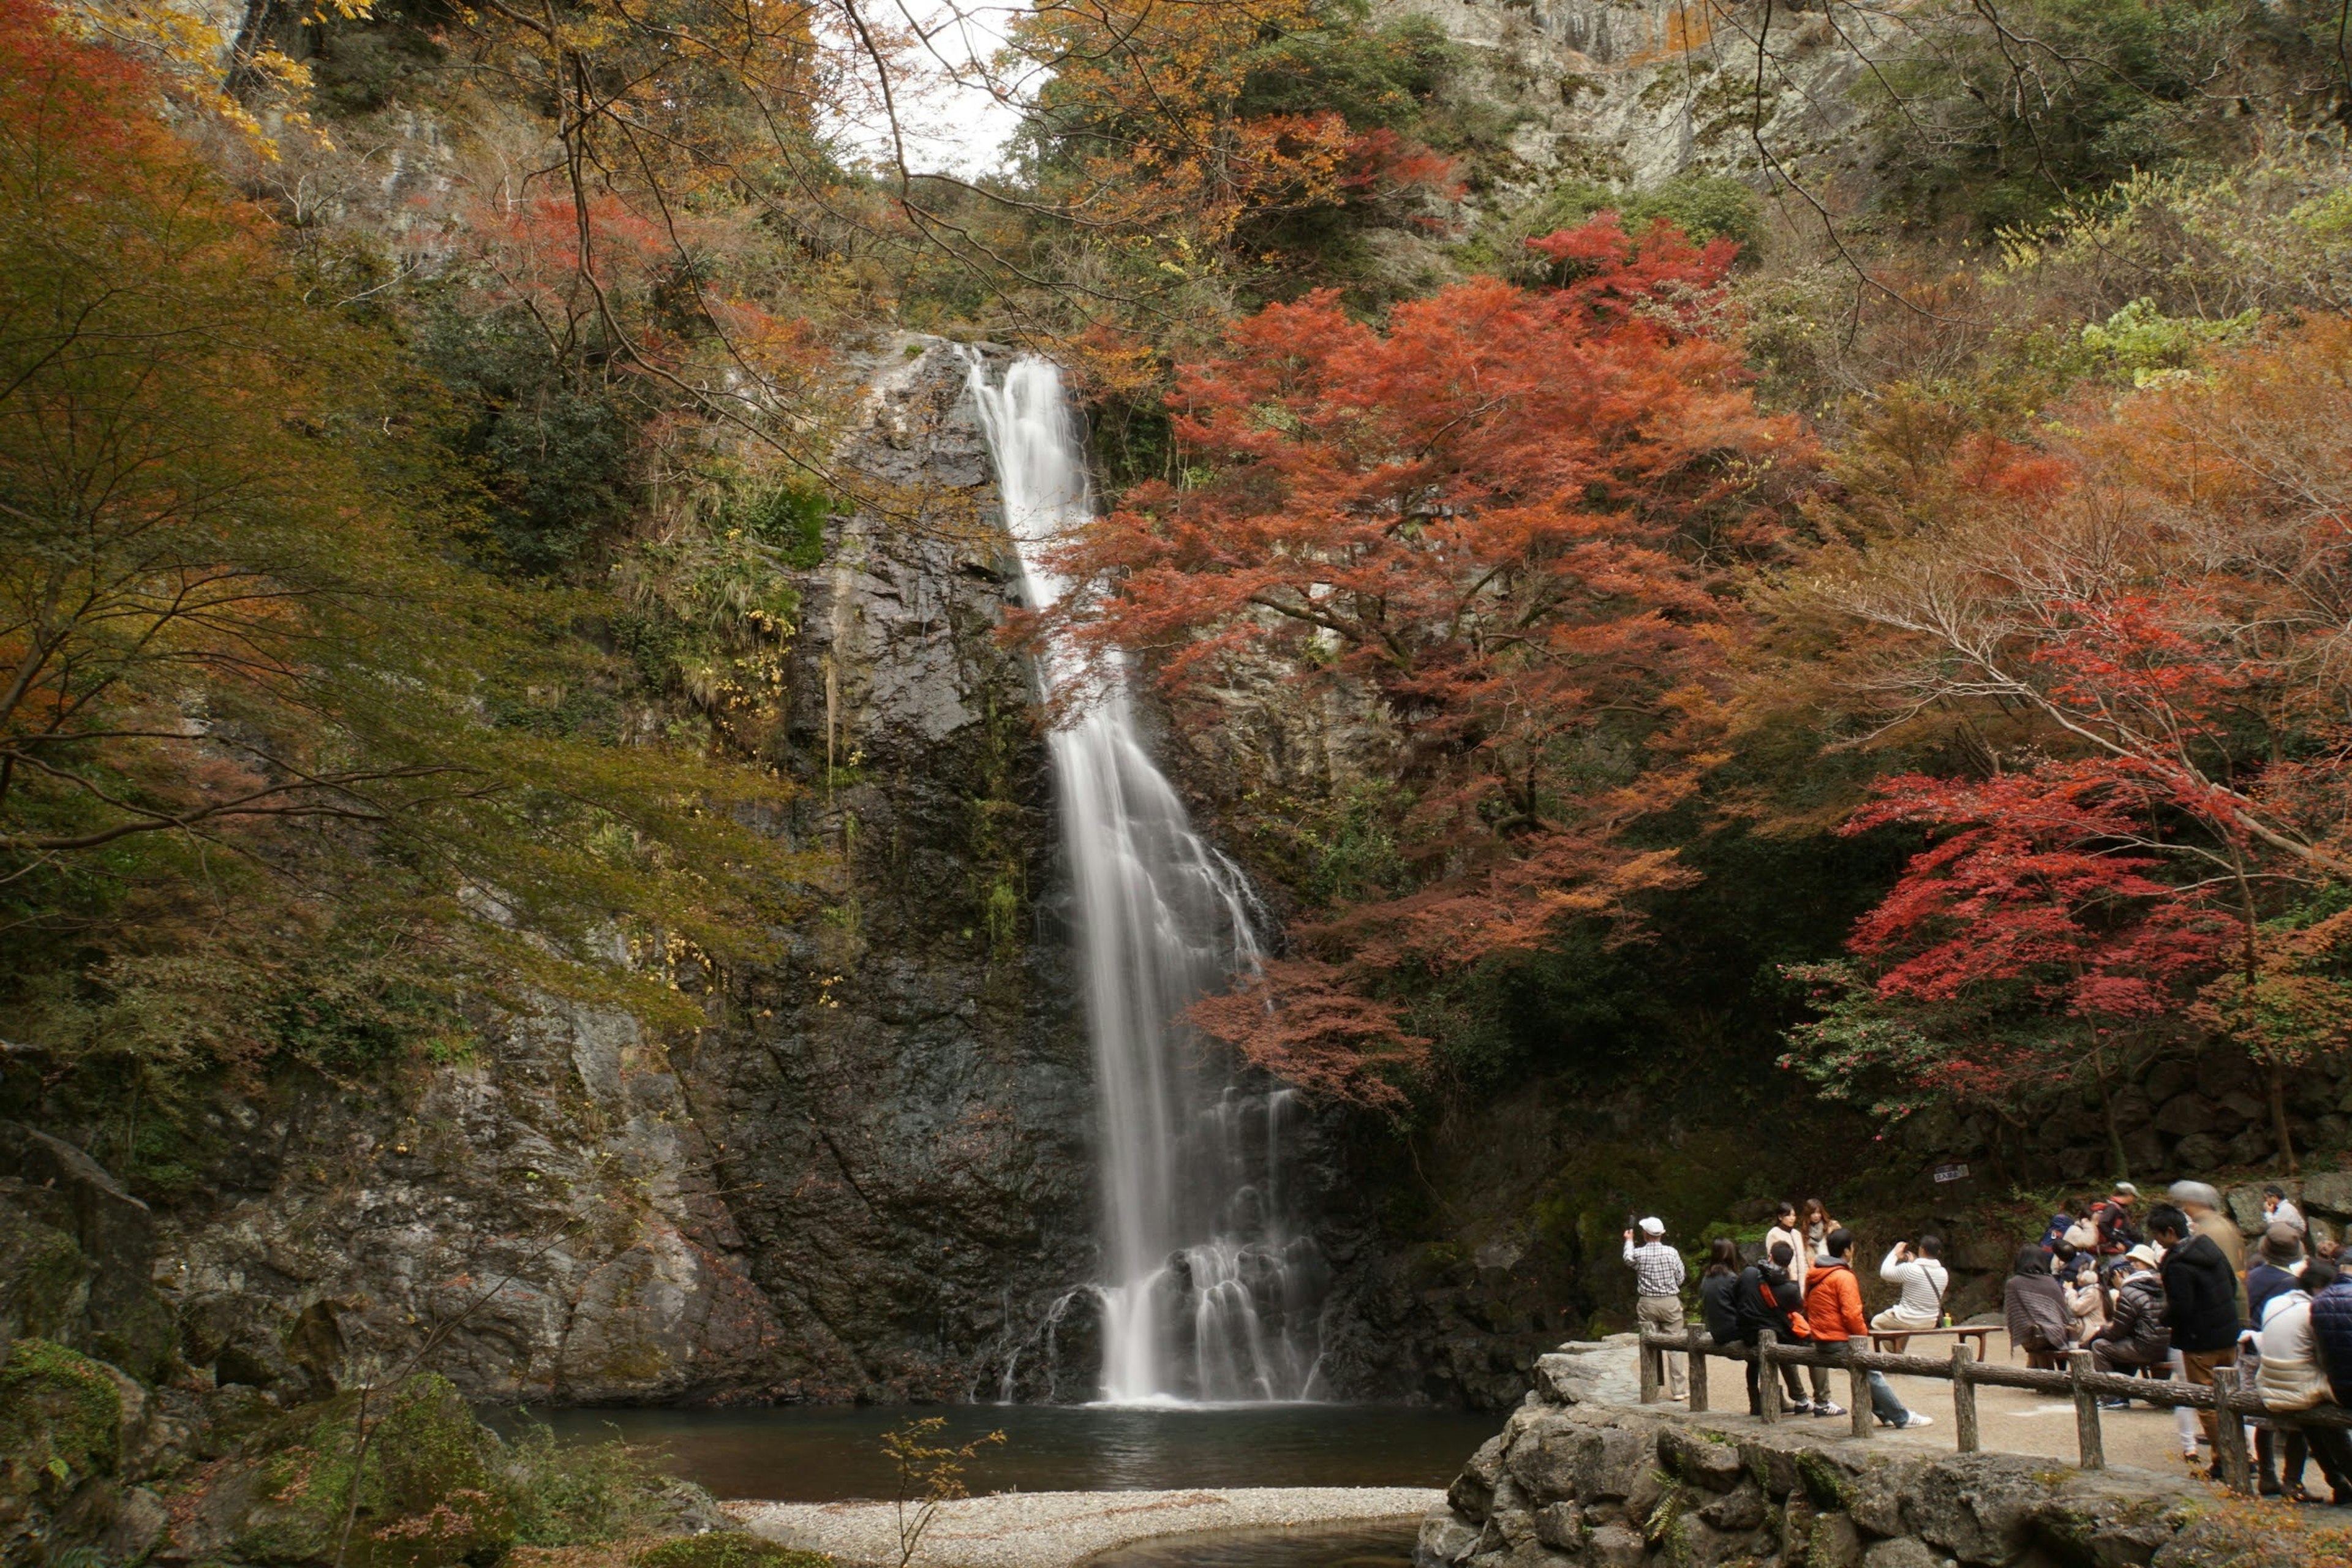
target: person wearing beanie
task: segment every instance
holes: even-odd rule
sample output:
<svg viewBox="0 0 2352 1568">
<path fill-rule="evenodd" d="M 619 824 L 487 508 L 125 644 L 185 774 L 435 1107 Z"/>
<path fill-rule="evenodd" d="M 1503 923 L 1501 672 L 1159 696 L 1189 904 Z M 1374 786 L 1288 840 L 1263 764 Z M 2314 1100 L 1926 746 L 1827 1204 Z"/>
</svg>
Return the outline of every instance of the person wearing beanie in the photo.
<svg viewBox="0 0 2352 1568">
<path fill-rule="evenodd" d="M 2300 1234 L 2287 1223 L 2273 1223 L 2266 1229 L 2254 1260 L 2246 1270 L 2244 1283 L 2251 1322 L 2260 1324 L 2268 1300 L 2283 1292 L 2298 1288 L 2305 1262 Z"/>
<path fill-rule="evenodd" d="M 1623 1260 L 1636 1270 L 1637 1318 L 1642 1327 L 1678 1332 L 1686 1327 L 1686 1313 L 1681 1294 L 1688 1271 L 1681 1255 L 1664 1242 L 1664 1225 L 1654 1215 L 1638 1221 L 1643 1242 L 1637 1247 L 1634 1229 L 1623 1231 Z M 1687 1398 L 1687 1356 L 1681 1352 L 1668 1352 L 1664 1356 L 1670 1400 L 1682 1401 Z"/>
</svg>

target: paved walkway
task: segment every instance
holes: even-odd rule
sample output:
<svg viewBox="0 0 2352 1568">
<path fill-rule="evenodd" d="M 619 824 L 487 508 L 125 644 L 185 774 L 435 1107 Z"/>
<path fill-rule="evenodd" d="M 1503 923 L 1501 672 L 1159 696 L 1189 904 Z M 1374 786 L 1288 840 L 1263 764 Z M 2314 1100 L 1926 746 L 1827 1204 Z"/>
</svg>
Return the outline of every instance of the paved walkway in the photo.
<svg viewBox="0 0 2352 1568">
<path fill-rule="evenodd" d="M 1161 1491 L 1002 1493 L 946 1502 L 921 1539 L 914 1563 L 920 1568 L 1069 1568 L 1105 1550 L 1162 1535 L 1234 1529 L 1263 1529 L 1419 1519 L 1444 1500 L 1441 1490 L 1406 1488 L 1273 1488 Z M 895 1563 L 898 1559 L 898 1511 L 889 1503 L 792 1504 L 734 1501 L 722 1506 L 743 1528 L 766 1539 L 833 1555 L 846 1564 Z"/>
</svg>

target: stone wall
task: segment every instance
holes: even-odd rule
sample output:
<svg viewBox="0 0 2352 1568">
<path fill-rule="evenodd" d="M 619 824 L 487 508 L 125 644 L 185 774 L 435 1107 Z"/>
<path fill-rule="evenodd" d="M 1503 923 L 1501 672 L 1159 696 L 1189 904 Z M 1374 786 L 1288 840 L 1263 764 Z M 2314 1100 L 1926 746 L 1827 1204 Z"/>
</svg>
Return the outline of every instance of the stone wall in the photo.
<svg viewBox="0 0 2352 1568">
<path fill-rule="evenodd" d="M 1536 1390 L 1475 1456 L 1420 1531 L 1415 1568 L 1706 1568 L 1728 1563 L 1780 1564 L 1780 1568 L 2053 1568 L 2059 1564 L 2150 1564 L 2159 1568 L 2264 1560 L 2227 1547 L 2239 1526 L 2212 1514 L 2213 1495 L 2179 1481 L 2131 1469 L 2084 1473 L 2047 1458 L 1999 1454 L 1939 1454 L 1851 1438 L 1823 1441 L 1815 1427 L 1734 1433 L 1685 1412 L 1622 1407 L 1598 1399 L 1597 1346 L 1570 1346 L 1539 1361 Z"/>
</svg>

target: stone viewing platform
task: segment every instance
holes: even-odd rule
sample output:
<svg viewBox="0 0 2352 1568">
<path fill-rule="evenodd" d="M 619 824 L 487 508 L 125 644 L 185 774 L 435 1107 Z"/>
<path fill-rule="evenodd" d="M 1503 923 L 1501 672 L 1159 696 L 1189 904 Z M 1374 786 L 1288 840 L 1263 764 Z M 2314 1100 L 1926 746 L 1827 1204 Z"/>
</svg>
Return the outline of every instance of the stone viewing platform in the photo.
<svg viewBox="0 0 2352 1568">
<path fill-rule="evenodd" d="M 1950 1451 L 1948 1433 L 1931 1429 L 1856 1438 L 1844 1420 L 1760 1423 L 1744 1415 L 1694 1415 L 1672 1404 L 1642 1406 L 1625 1386 L 1631 1343 L 1573 1345 L 1538 1360 L 1536 1390 L 1475 1456 L 1424 1521 L 1415 1552 L 1416 1568 L 1700 1568 L 1728 1563 L 1779 1563 L 1788 1568 L 1999 1568 L 2047 1563 L 2168 1568 L 2265 1561 L 2242 1554 L 2244 1522 L 2226 1516 L 2218 1490 L 2182 1474 L 2131 1467 L 2088 1472 L 2048 1455 Z"/>
</svg>

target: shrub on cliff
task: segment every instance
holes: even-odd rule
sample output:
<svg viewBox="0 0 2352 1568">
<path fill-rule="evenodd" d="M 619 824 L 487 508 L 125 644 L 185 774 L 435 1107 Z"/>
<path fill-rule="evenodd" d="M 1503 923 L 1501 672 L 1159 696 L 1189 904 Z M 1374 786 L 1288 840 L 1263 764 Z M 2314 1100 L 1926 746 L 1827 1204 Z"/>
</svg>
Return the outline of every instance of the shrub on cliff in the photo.
<svg viewBox="0 0 2352 1568">
<path fill-rule="evenodd" d="M 632 1560 L 632 1568 L 833 1568 L 834 1559 L 822 1553 L 789 1548 L 742 1531 L 718 1531 L 665 1542 L 638 1552 Z"/>
</svg>

